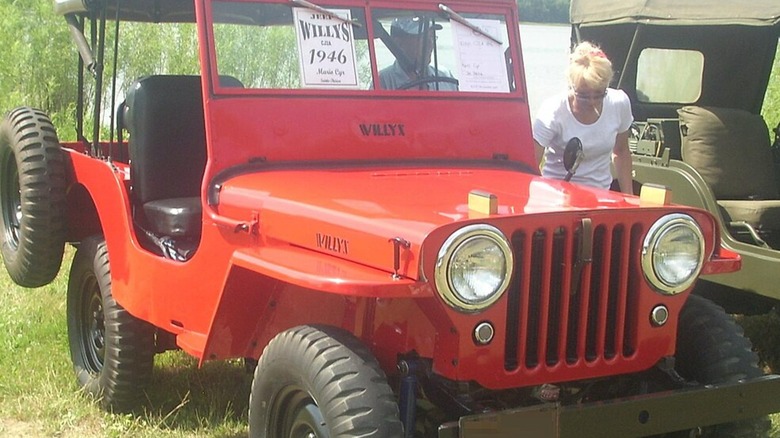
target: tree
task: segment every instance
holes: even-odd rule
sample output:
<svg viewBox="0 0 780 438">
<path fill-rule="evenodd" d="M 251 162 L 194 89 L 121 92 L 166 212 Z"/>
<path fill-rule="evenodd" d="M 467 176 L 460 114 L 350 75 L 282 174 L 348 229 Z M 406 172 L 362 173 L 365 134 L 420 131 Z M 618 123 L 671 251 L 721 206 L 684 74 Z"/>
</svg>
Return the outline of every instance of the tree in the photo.
<svg viewBox="0 0 780 438">
<path fill-rule="evenodd" d="M 518 0 L 518 5 L 520 13 L 520 22 L 569 23 L 569 12 L 570 0 Z"/>
<path fill-rule="evenodd" d="M 4 113 L 20 105 L 35 106 L 47 112 L 56 122 L 64 118 L 72 118 L 76 93 L 75 85 L 76 79 L 75 48 L 71 42 L 63 18 L 53 15 L 52 4 L 49 0 L 12 0 L 0 3 L 0 33 L 3 37 L 0 53 L 0 110 Z"/>
</svg>

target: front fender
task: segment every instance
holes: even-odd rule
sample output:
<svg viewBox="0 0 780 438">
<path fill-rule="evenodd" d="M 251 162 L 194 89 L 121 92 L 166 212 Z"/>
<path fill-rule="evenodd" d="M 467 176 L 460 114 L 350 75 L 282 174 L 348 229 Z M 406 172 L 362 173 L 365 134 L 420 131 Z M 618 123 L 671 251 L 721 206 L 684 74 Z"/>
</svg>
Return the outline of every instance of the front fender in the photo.
<svg viewBox="0 0 780 438">
<path fill-rule="evenodd" d="M 287 245 L 288 246 L 271 246 L 238 250 L 234 253 L 231 261 L 232 265 L 247 269 L 272 278 L 301 287 L 348 296 L 393 298 L 408 297 L 422 298 L 432 296 L 432 291 L 421 283 L 411 279 L 402 277 L 398 278 L 387 272 L 299 247 Z"/>
<path fill-rule="evenodd" d="M 672 160 L 665 166 L 657 158 L 634 156 L 633 167 L 636 180 L 642 183 L 651 182 L 669 187 L 672 191 L 672 199 L 674 203 L 702 208 L 709 211 L 716 218 L 721 239 L 721 259 L 732 259 L 732 262 L 719 263 L 714 266 L 707 266 L 702 273 L 702 278 L 710 281 L 775 299 L 779 298 L 776 285 L 780 280 L 780 251 L 737 241 L 731 236 L 723 219 L 714 194 L 698 172 L 693 167 L 679 160 Z M 734 273 L 736 267 L 741 268 Z M 733 255 L 739 256 L 738 261 Z"/>
<path fill-rule="evenodd" d="M 294 246 L 272 246 L 234 251 L 218 304 L 212 318 L 202 359 L 222 359 L 234 357 L 255 357 L 275 333 L 299 324 L 324 324 L 353 329 L 345 319 L 352 319 L 354 303 L 362 298 L 416 298 L 433 297 L 433 292 L 425 283 L 405 278 L 395 278 L 389 273 Z M 280 308 L 283 301 L 285 309 Z"/>
</svg>

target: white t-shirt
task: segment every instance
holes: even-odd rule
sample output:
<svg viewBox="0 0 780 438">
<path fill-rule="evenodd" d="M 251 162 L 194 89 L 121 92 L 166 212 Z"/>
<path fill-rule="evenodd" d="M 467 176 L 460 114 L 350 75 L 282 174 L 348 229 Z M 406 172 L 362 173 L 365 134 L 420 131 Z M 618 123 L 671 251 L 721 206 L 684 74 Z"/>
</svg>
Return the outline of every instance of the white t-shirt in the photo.
<svg viewBox="0 0 780 438">
<path fill-rule="evenodd" d="M 568 99 L 568 91 L 548 100 L 542 105 L 533 124 L 533 135 L 535 140 L 545 148 L 545 163 L 542 170 L 542 176 L 563 180 L 567 172 L 563 164 L 563 155 L 566 144 L 572 137 L 577 137 L 582 141 L 584 156 L 571 181 L 582 184 L 603 188 L 609 188 L 613 179 L 610 171 L 611 153 L 614 148 L 617 134 L 627 131 L 633 122 L 633 117 L 628 96 L 621 90 L 608 88 L 603 104 L 602 112 L 597 121 L 589 125 L 579 122 L 572 113 Z"/>
</svg>

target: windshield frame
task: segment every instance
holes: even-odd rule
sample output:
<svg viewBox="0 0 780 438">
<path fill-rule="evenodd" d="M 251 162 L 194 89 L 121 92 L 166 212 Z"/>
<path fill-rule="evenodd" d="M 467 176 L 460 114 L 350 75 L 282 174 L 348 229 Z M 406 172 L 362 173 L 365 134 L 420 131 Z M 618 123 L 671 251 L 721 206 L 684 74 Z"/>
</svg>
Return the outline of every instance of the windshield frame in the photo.
<svg viewBox="0 0 780 438">
<path fill-rule="evenodd" d="M 379 73 L 377 65 L 377 43 L 379 36 L 374 28 L 373 9 L 405 9 L 435 14 L 446 20 L 447 16 L 438 7 L 439 2 L 416 2 L 368 1 L 360 2 L 340 0 L 317 1 L 312 3 L 328 8 L 361 8 L 365 14 L 365 28 L 360 31 L 368 33 L 368 55 L 370 59 L 372 88 L 363 89 L 272 88 L 237 88 L 220 85 L 215 39 L 213 9 L 212 5 L 221 1 L 288 5 L 292 8 L 297 6 L 288 0 L 202 0 L 203 7 L 198 26 L 202 41 L 206 41 L 205 59 L 202 59 L 203 73 L 208 74 L 211 88 L 216 95 L 240 96 L 253 95 L 298 95 L 302 96 L 323 95 L 347 95 L 371 97 L 417 97 L 500 98 L 517 98 L 526 96 L 525 78 L 522 73 L 522 59 L 520 53 L 519 30 L 519 22 L 510 6 L 498 3 L 487 2 L 473 3 L 450 2 L 446 4 L 461 14 L 474 14 L 497 15 L 506 19 L 506 25 L 508 50 L 512 60 L 511 70 L 514 87 L 507 92 L 457 91 L 437 91 L 433 93 L 426 90 L 392 90 L 372 86 L 379 83 Z M 508 23 L 518 22 L 518 26 L 513 26 Z"/>
</svg>

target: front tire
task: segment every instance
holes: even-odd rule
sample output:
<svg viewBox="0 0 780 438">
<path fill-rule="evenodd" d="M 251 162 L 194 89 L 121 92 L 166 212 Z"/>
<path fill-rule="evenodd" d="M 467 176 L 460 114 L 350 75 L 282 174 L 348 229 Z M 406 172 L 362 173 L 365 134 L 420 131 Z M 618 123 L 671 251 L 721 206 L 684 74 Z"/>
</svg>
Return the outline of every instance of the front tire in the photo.
<svg viewBox="0 0 780 438">
<path fill-rule="evenodd" d="M 376 360 L 362 343 L 347 332 L 330 327 L 299 326 L 281 333 L 270 342 L 263 353 L 254 374 L 249 407 L 250 438 L 325 438 L 352 437 L 397 438 L 403 436 L 397 403 L 384 374 Z"/>
<path fill-rule="evenodd" d="M 65 160 L 54 128 L 48 117 L 42 111 L 22 106 L 10 112 L 0 124 L 0 243 L 3 260 L 10 277 L 18 284 L 25 287 L 38 287 L 50 283 L 58 273 L 62 261 L 65 241 L 65 205 L 66 193 Z"/>
<path fill-rule="evenodd" d="M 763 372 L 758 366 L 758 356 L 752 350 L 751 344 L 739 326 L 721 307 L 706 299 L 692 294 L 683 308 L 679 321 L 676 360 L 676 369 L 682 377 L 703 384 L 717 384 L 737 381 L 762 376 Z M 763 417 L 758 419 L 742 421 L 703 428 L 701 436 L 712 438 L 754 438 L 767 436 L 771 425 L 768 418 Z"/>
<path fill-rule="evenodd" d="M 82 241 L 75 255 L 69 277 L 67 297 L 67 322 L 71 357 L 79 385 L 84 391 L 97 399 L 103 409 L 115 412 L 130 412 L 138 406 L 142 395 L 151 378 L 154 356 L 154 334 L 153 327 L 131 315 L 115 301 L 111 293 L 111 276 L 107 249 L 102 237 L 93 236 Z"/>
</svg>

